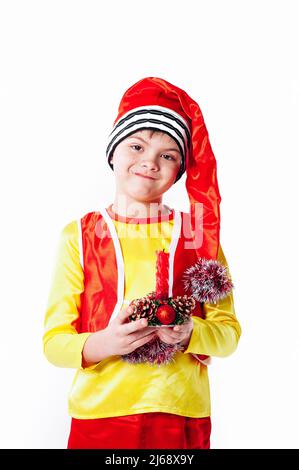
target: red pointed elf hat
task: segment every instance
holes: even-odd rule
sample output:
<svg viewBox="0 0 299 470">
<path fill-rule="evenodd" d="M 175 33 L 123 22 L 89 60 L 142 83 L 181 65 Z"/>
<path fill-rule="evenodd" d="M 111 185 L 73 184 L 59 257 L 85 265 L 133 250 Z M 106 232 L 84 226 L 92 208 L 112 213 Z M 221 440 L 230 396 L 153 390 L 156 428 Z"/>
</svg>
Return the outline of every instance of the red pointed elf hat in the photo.
<svg viewBox="0 0 299 470">
<path fill-rule="evenodd" d="M 175 183 L 186 170 L 186 187 L 190 203 L 191 229 L 196 240 L 195 247 L 199 257 L 210 259 L 217 259 L 219 245 L 220 227 L 220 207 L 221 198 L 218 187 L 216 161 L 210 143 L 203 116 L 198 104 L 183 90 L 161 78 L 153 77 L 148 77 L 138 81 L 127 90 L 122 97 L 112 131 L 109 136 L 106 153 L 109 165 L 113 170 L 113 166 L 110 160 L 117 145 L 125 138 L 141 129 L 156 129 L 164 132 L 174 139 L 180 150 L 182 158 L 181 165 Z"/>
</svg>

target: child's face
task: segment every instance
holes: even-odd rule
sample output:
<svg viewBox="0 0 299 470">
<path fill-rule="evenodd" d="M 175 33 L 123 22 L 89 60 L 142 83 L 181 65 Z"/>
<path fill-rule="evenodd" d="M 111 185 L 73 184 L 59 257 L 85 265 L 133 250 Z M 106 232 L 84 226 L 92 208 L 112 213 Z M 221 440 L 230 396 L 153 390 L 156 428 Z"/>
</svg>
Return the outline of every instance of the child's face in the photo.
<svg viewBox="0 0 299 470">
<path fill-rule="evenodd" d="M 158 200 L 173 184 L 180 168 L 181 156 L 179 149 L 175 141 L 165 133 L 155 132 L 148 130 L 140 130 L 126 138 L 117 146 L 111 159 L 113 165 L 116 182 L 116 187 L 119 194 L 124 194 L 134 200 L 147 202 Z M 137 175 L 137 173 L 153 178 L 151 179 L 142 177 Z"/>
</svg>

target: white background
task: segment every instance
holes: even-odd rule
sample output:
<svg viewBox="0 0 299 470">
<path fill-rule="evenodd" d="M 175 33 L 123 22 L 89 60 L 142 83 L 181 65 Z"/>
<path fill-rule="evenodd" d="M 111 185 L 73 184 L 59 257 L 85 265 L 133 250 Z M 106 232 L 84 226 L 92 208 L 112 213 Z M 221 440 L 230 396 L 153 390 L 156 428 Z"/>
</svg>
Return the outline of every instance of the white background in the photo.
<svg viewBox="0 0 299 470">
<path fill-rule="evenodd" d="M 67 409 L 67 394 L 75 371 L 57 368 L 47 362 L 42 351 L 43 322 L 58 236 L 64 225 L 103 204 L 112 202 L 114 191 L 113 173 L 105 160 L 106 139 L 114 121 L 121 96 L 130 85 L 147 76 L 161 77 L 184 89 L 201 107 L 217 161 L 221 203 L 221 241 L 235 284 L 235 306 L 243 331 L 237 352 L 224 359 L 215 359 L 210 369 L 213 429 L 211 448 L 298 448 L 299 345 L 298 276 L 298 110 L 299 102 L 298 37 L 298 1 L 185 0 L 117 1 L 6 1 L 0 2 L 1 245 L 1 417 L 0 444 L 2 448 L 65 448 L 70 424 Z M 184 177 L 165 196 L 163 202 L 180 210 L 189 210 Z"/>
</svg>

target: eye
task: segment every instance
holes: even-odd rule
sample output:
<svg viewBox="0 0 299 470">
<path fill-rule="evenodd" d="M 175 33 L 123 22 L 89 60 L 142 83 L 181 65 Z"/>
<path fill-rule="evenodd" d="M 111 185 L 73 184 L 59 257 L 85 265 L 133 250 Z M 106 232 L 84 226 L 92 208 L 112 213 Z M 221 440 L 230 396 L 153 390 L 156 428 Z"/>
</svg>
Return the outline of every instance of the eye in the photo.
<svg viewBox="0 0 299 470">
<path fill-rule="evenodd" d="M 130 146 L 131 148 L 138 147 L 139 147 L 140 150 L 141 146 L 137 144 L 132 145 Z"/>
<path fill-rule="evenodd" d="M 175 158 L 169 155 L 165 154 L 164 155 L 164 156 L 170 158 L 171 160 L 175 160 Z"/>
<path fill-rule="evenodd" d="M 137 151 L 137 152 L 141 149 L 143 148 L 138 144 L 132 144 L 134 145 L 130 145 L 130 149 L 131 147 L 132 149 Z M 166 154 L 162 154 L 162 156 L 163 156 L 169 161 L 175 161 L 175 158 L 171 156 Z"/>
</svg>

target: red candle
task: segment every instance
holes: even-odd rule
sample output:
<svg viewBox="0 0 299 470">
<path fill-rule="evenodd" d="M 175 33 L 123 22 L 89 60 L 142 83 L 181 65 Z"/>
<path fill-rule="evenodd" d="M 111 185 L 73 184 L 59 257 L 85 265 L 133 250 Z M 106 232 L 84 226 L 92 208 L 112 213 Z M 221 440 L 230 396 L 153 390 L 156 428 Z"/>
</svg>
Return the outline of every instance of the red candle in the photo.
<svg viewBox="0 0 299 470">
<path fill-rule="evenodd" d="M 157 256 L 156 267 L 156 298 L 162 300 L 168 299 L 168 295 L 169 283 L 168 284 L 169 276 L 169 253 L 165 253 L 164 249 L 161 251 L 156 251 Z"/>
</svg>

